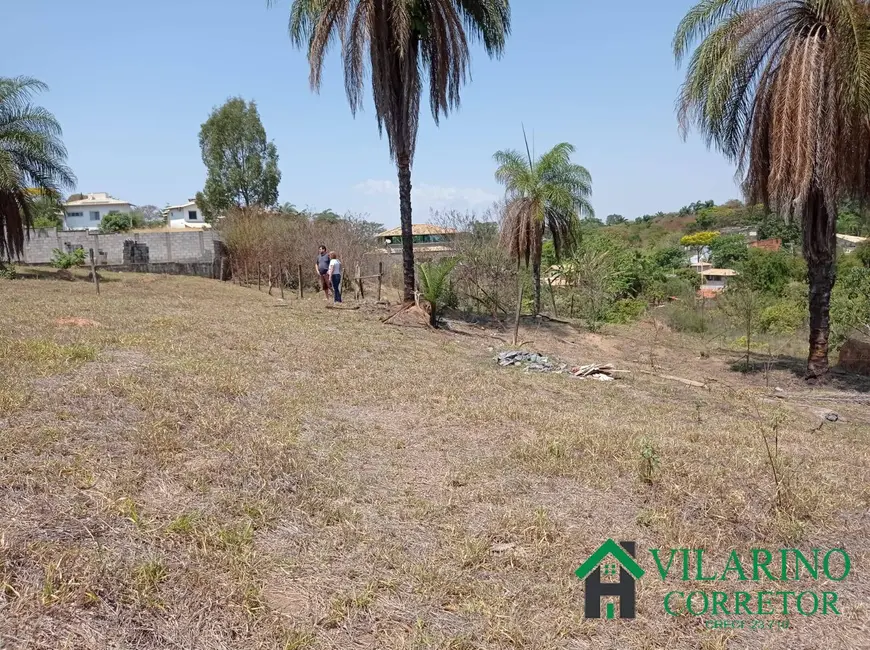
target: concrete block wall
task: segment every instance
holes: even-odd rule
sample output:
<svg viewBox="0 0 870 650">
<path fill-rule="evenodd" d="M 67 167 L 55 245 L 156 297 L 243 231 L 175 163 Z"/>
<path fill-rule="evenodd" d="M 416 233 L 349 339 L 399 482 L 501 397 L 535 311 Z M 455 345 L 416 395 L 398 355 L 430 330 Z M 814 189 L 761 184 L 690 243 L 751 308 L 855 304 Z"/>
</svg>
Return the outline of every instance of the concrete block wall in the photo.
<svg viewBox="0 0 870 650">
<path fill-rule="evenodd" d="M 144 232 L 113 234 L 109 235 L 82 231 L 56 231 L 48 229 L 39 229 L 31 231 L 29 240 L 25 242 L 22 262 L 26 264 L 45 264 L 50 262 L 55 248 L 67 250 L 66 244 L 73 249 L 80 246 L 86 250 L 93 248 L 100 264 L 119 265 L 124 263 L 123 253 L 125 240 L 133 240 L 148 247 L 149 263 L 212 263 L 214 256 L 214 243 L 219 237 L 212 231 Z"/>
</svg>

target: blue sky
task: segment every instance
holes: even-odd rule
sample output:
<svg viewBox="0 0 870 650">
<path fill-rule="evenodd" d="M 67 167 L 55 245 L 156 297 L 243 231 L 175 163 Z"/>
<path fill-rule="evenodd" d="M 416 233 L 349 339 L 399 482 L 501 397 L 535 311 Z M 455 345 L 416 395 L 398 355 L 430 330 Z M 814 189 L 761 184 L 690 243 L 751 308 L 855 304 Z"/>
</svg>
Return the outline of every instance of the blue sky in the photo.
<svg viewBox="0 0 870 650">
<path fill-rule="evenodd" d="M 399 223 L 396 177 L 385 140 L 380 140 L 371 106 L 354 120 L 345 101 L 340 64 L 335 54 L 328 63 L 321 94 L 310 92 L 306 56 L 292 47 L 286 31 L 290 0 L 280 0 L 269 10 L 265 0 L 152 0 L 143 3 L 112 0 L 10 0 L 3 9 L 4 23 L 28 27 L 5 32 L 0 76 L 29 75 L 47 82 L 52 90 L 38 99 L 60 119 L 80 192 L 105 191 L 134 203 L 162 205 L 184 201 L 202 187 L 205 175 L 197 140 L 199 128 L 213 107 L 234 95 L 256 100 L 269 137 L 277 144 L 283 176 L 280 200 L 311 208 L 368 213 L 371 219 L 391 226 Z M 492 153 L 501 148 L 522 148 L 522 122 L 533 136 L 538 153 L 562 140 L 577 146 L 576 161 L 590 169 L 594 183 L 593 205 L 599 218 L 615 212 L 630 217 L 674 209 L 698 199 L 722 201 L 739 196 L 732 167 L 693 133 L 685 143 L 679 136 L 673 104 L 682 78 L 669 49 L 673 30 L 693 0 L 626 0 L 616 3 L 587 0 L 513 0 L 513 31 L 502 60 L 490 61 L 478 46 L 473 52 L 472 81 L 464 90 L 462 108 L 436 127 L 427 111 L 423 113 L 413 174 L 415 222 L 427 222 L 430 209 L 484 209 L 502 194 L 493 177 Z"/>
</svg>

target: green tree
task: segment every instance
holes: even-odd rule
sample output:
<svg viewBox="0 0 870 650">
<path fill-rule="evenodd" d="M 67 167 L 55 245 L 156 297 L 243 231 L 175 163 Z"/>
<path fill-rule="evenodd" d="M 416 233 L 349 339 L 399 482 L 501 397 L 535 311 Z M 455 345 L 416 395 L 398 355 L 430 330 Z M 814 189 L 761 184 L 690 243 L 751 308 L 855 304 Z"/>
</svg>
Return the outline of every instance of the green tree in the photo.
<svg viewBox="0 0 870 650">
<path fill-rule="evenodd" d="M 43 228 L 56 229 L 61 227 L 63 223 L 63 209 L 61 204 L 59 194 L 40 192 L 36 192 L 36 196 L 33 202 L 33 214 L 32 227 L 37 228 Z"/>
<path fill-rule="evenodd" d="M 105 215 L 100 222 L 100 232 L 108 234 L 127 232 L 141 225 L 141 221 L 137 219 L 137 215 L 132 212 L 128 213 L 124 213 L 113 211 Z"/>
<path fill-rule="evenodd" d="M 713 241 L 721 235 L 716 231 L 702 231 L 684 236 L 680 240 L 680 244 L 686 247 L 695 249 L 697 262 L 701 263 L 701 259 L 704 249 L 710 247 Z"/>
<path fill-rule="evenodd" d="M 31 99 L 35 93 L 48 90 L 42 82 L 26 77 L 8 78 L 0 77 L 0 261 L 20 256 L 24 246 L 25 237 L 33 223 L 35 197 L 39 195 L 59 196 L 62 188 L 75 186 L 75 177 L 66 164 L 66 151 L 61 140 L 61 128 L 54 116 L 43 108 L 32 104 Z"/>
<path fill-rule="evenodd" d="M 278 154 L 274 143 L 268 141 L 255 103 L 239 98 L 231 98 L 221 107 L 213 109 L 208 119 L 202 124 L 199 136 L 202 158 L 207 170 L 207 178 L 203 191 L 197 194 L 196 201 L 206 220 L 210 222 L 232 208 L 271 207 L 276 205 L 281 174 L 278 168 Z"/>
<path fill-rule="evenodd" d="M 687 266 L 687 261 L 685 252 L 680 246 L 667 246 L 656 250 L 650 255 L 651 263 L 655 266 L 666 271 Z"/>
<path fill-rule="evenodd" d="M 541 304 L 540 292 L 542 249 L 545 234 L 551 236 L 556 262 L 560 259 L 563 250 L 570 250 L 574 244 L 578 215 L 592 216 L 594 212 L 589 201 L 592 189 L 591 176 L 585 168 L 570 161 L 575 149 L 570 143 L 560 143 L 534 161 L 526 140 L 526 154 L 511 150 L 498 151 L 493 155 L 498 166 L 495 177 L 506 188 L 506 203 L 501 235 L 501 244 L 518 263 L 523 259 L 527 267 L 531 263 L 534 286 L 534 312 L 540 314 Z"/>
<path fill-rule="evenodd" d="M 469 40 L 480 39 L 490 57 L 502 54 L 510 26 L 509 0 L 429 0 L 425 2 L 398 0 L 359 1 L 355 0 L 293 0 L 290 17 L 290 35 L 294 44 L 307 49 L 312 89 L 319 89 L 327 50 L 332 40 L 340 40 L 347 98 L 353 115 L 362 108 L 366 81 L 369 77 L 379 131 L 386 132 L 391 157 L 397 165 L 403 254 L 404 300 L 414 300 L 415 280 L 412 231 L 411 172 L 417 137 L 421 98 L 425 81 L 429 82 L 428 97 L 435 122 L 459 106 L 461 89 L 470 69 Z"/>
<path fill-rule="evenodd" d="M 734 268 L 734 266 L 746 259 L 749 253 L 749 249 L 745 240 L 741 235 L 726 235 L 715 238 L 710 244 L 711 258 L 711 263 L 718 268 Z"/>
<path fill-rule="evenodd" d="M 734 279 L 734 283 L 743 286 L 749 286 L 758 292 L 777 296 L 781 296 L 787 285 L 793 280 L 800 279 L 799 260 L 783 251 L 776 252 L 755 248 L 747 250 L 746 257 L 739 266 L 740 275 Z"/>
<path fill-rule="evenodd" d="M 799 244 L 802 240 L 802 235 L 800 225 L 795 219 L 788 219 L 779 214 L 765 212 L 757 226 L 757 235 L 759 240 L 770 239 L 779 239 L 785 244 Z"/>
<path fill-rule="evenodd" d="M 865 200 L 870 194 L 870 178 L 865 172 L 870 162 L 870 135 L 867 117 L 870 106 L 870 15 L 865 2 L 858 0 L 703 0 L 688 12 L 676 30 L 673 45 L 679 63 L 695 45 L 678 102 L 680 122 L 684 132 L 692 123 L 745 174 L 744 185 L 750 202 L 761 202 L 785 218 L 797 217 L 802 223 L 804 256 L 808 265 L 810 327 L 807 378 L 823 377 L 828 371 L 829 306 L 835 277 L 837 203 L 846 196 Z"/>
<path fill-rule="evenodd" d="M 627 219 L 623 216 L 618 214 L 611 214 L 606 217 L 605 222 L 606 225 L 609 226 L 617 225 L 627 223 Z"/>
</svg>

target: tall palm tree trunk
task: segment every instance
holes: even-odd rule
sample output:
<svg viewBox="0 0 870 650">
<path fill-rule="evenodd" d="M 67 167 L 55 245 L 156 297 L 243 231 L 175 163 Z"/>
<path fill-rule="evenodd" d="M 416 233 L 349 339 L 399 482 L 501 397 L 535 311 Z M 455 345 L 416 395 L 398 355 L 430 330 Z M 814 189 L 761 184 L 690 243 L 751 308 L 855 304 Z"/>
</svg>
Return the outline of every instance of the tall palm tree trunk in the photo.
<svg viewBox="0 0 870 650">
<path fill-rule="evenodd" d="M 400 204 L 400 217 L 402 241 L 404 292 L 404 302 L 413 302 L 415 295 L 415 274 L 412 227 L 411 180 L 410 157 L 406 152 L 397 156 Z"/>
<path fill-rule="evenodd" d="M 533 262 L 532 268 L 534 281 L 534 315 L 537 316 L 541 313 L 541 263 L 539 259 Z"/>
<path fill-rule="evenodd" d="M 829 311 L 831 294 L 836 278 L 836 214 L 830 214 L 822 194 L 818 189 L 812 190 L 803 215 L 803 238 L 804 254 L 808 267 L 810 328 L 808 367 L 808 378 L 820 378 L 827 374 L 829 368 L 828 355 L 828 345 L 830 322 Z"/>
</svg>

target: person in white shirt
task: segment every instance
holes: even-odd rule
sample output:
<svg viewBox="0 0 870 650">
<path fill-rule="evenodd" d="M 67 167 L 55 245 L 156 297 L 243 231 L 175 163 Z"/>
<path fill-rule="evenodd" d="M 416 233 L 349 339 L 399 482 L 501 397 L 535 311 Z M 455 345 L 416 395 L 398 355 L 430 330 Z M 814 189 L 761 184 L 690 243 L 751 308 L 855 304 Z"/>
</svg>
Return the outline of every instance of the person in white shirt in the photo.
<svg viewBox="0 0 870 650">
<path fill-rule="evenodd" d="M 328 274 L 330 278 L 333 290 L 334 303 L 341 303 L 341 286 L 342 266 L 341 262 L 338 258 L 336 253 L 333 251 L 329 253 L 330 260 L 328 270 Z"/>
</svg>

